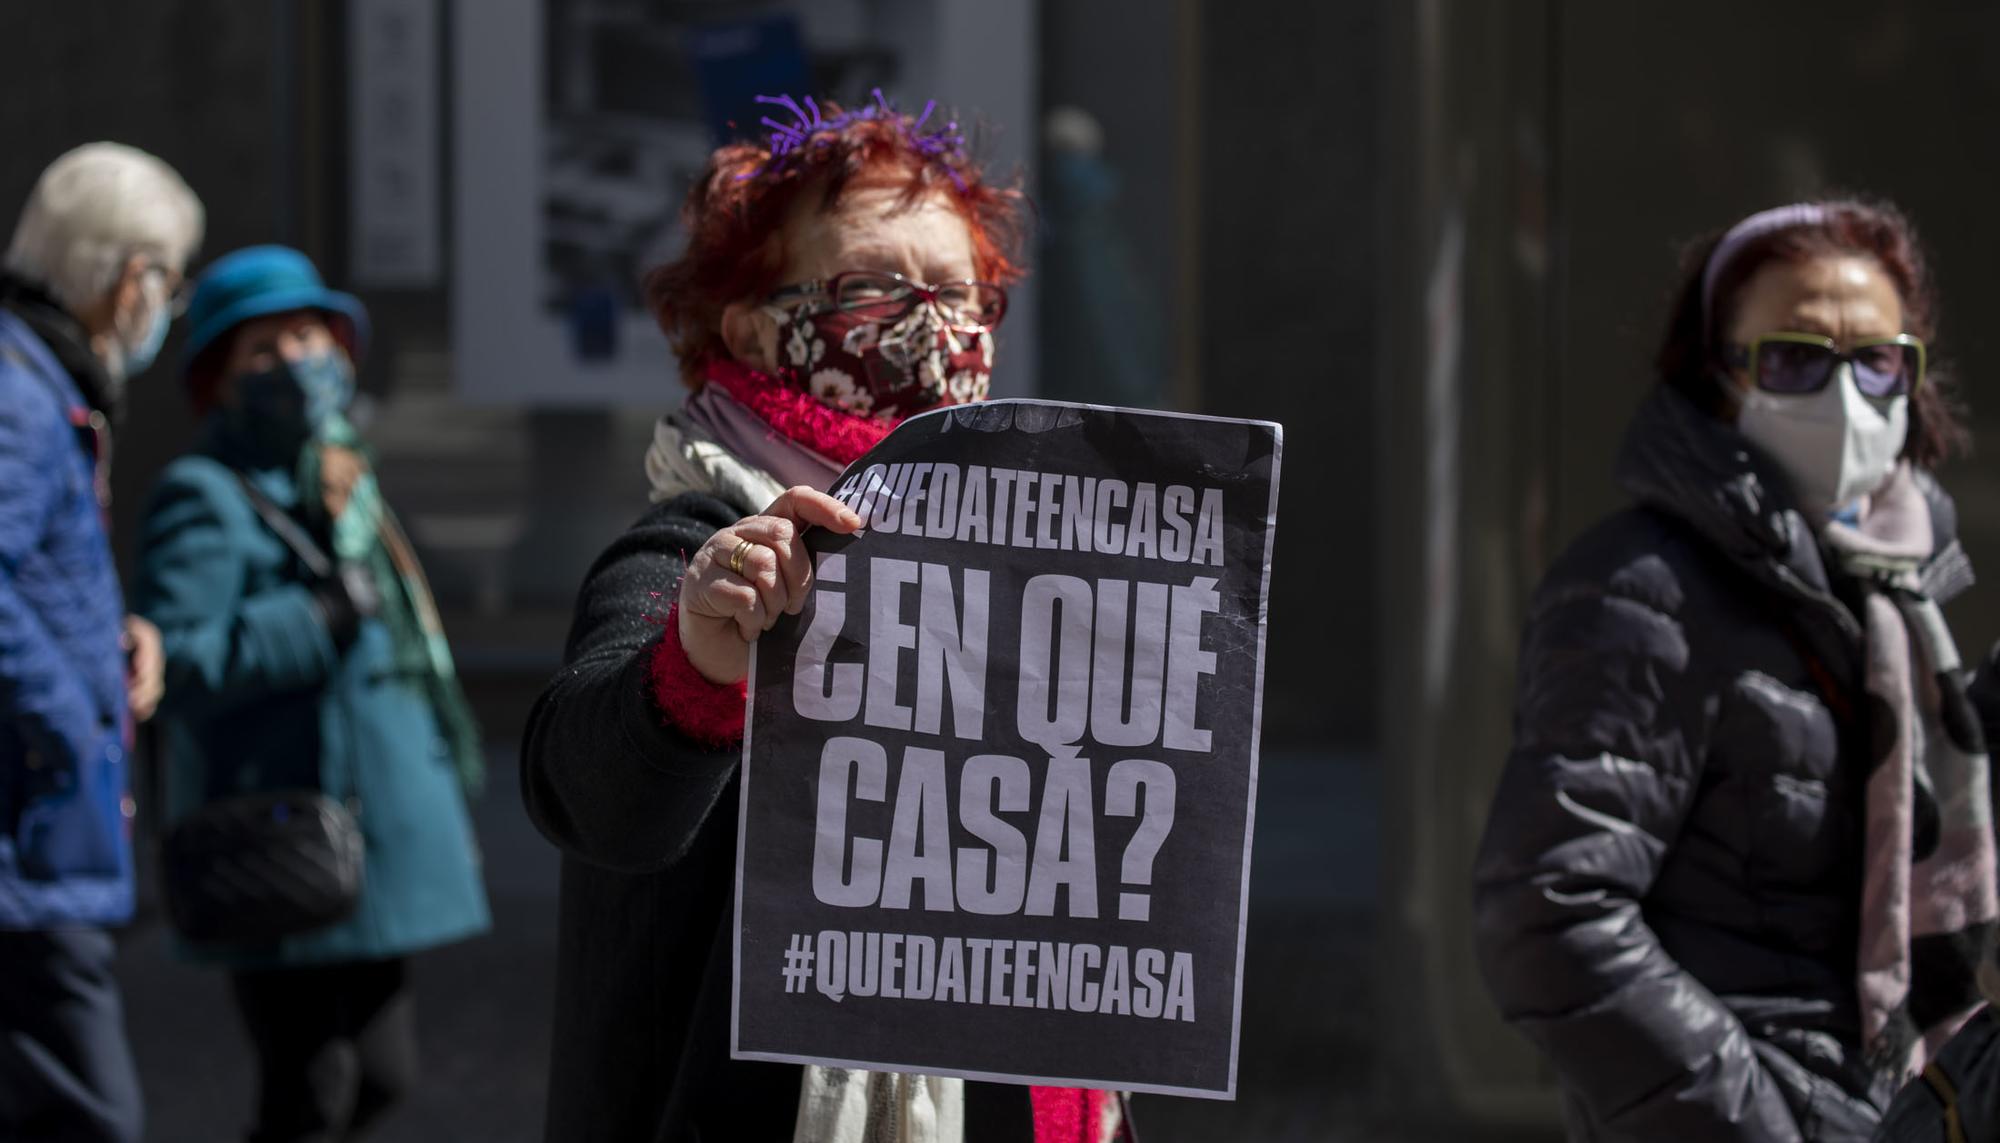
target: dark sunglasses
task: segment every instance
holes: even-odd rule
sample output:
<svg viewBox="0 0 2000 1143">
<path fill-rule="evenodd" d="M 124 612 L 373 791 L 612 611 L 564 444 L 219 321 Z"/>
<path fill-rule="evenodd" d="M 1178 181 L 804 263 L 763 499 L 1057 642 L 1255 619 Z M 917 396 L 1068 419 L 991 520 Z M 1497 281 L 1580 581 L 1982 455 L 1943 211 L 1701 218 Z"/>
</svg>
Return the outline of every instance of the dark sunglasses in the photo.
<svg viewBox="0 0 2000 1143">
<path fill-rule="evenodd" d="M 1799 332 L 1777 332 L 1761 335 L 1746 345 L 1731 345 L 1724 358 L 1730 367 L 1748 369 L 1758 389 L 1775 394 L 1798 395 L 1818 392 L 1827 385 L 1842 363 L 1851 364 L 1856 386 L 1863 395 L 1878 401 L 1912 395 L 1921 385 L 1925 371 L 1926 347 L 1921 339 L 1907 334 L 1855 343 L 1843 352 L 1832 338 Z"/>
</svg>

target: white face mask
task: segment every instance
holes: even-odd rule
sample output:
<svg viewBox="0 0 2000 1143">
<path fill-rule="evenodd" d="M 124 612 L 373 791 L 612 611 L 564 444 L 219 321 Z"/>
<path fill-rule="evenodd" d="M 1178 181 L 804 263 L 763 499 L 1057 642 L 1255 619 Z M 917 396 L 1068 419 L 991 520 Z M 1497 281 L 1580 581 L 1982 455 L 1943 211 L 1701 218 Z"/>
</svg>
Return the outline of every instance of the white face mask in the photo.
<svg viewBox="0 0 2000 1143">
<path fill-rule="evenodd" d="M 1754 388 L 1743 396 L 1737 426 L 1744 436 L 1767 452 L 1789 479 L 1802 511 L 1815 523 L 1880 487 L 1893 472 L 1907 437 L 1908 415 L 1906 396 L 1879 402 L 1864 396 L 1854 383 L 1851 363 L 1843 362 L 1827 385 L 1816 393 L 1796 395 L 1774 394 Z"/>
</svg>

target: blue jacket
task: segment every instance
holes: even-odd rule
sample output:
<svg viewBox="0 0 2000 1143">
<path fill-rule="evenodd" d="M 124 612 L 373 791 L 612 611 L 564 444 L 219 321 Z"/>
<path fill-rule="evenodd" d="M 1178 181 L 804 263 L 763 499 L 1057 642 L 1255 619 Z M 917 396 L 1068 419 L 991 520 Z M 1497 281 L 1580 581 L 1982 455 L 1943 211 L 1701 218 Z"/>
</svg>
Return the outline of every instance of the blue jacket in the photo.
<svg viewBox="0 0 2000 1143">
<path fill-rule="evenodd" d="M 97 466 L 87 403 L 48 347 L 12 314 L 0 309 L 0 708 L 6 716 L 0 727 L 0 930 L 122 923 L 132 912 L 132 868 L 126 804 L 128 719 L 121 634 L 124 608 L 97 490 Z"/>
<path fill-rule="evenodd" d="M 160 711 L 168 736 L 166 813 L 168 825 L 207 802 L 241 793 L 315 785 L 356 811 L 365 842 L 364 890 L 358 909 L 344 922 L 267 947 L 184 951 L 239 967 L 290 967 L 401 955 L 482 932 L 490 922 L 464 796 L 423 683 L 397 674 L 390 631 L 376 619 L 364 619 L 351 645 L 338 647 L 302 565 L 259 518 L 239 482 L 227 445 L 211 444 L 204 455 L 184 456 L 164 470 L 145 515 L 135 603 L 161 629 L 167 661 L 167 696 Z M 292 511 L 300 500 L 290 472 L 265 469 L 248 474 L 274 503 Z"/>
</svg>

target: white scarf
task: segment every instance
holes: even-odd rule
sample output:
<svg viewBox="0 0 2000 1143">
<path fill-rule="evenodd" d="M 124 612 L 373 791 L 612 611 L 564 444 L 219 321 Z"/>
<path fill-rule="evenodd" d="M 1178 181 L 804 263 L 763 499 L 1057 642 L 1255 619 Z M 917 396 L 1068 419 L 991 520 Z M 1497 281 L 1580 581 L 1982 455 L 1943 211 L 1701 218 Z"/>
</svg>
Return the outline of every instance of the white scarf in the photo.
<svg viewBox="0 0 2000 1143">
<path fill-rule="evenodd" d="M 741 460 L 697 428 L 670 415 L 657 422 L 654 439 L 645 456 L 645 470 L 651 487 L 650 500 L 656 504 L 686 492 L 698 492 L 718 497 L 748 516 L 761 512 L 786 489 L 774 476 Z"/>
<path fill-rule="evenodd" d="M 863 1071 L 832 1067 L 808 1066 L 804 1069 L 794 1143 L 961 1143 L 964 1127 L 963 1080 L 953 1078 Z"/>
<path fill-rule="evenodd" d="M 678 411 L 661 418 L 645 461 L 655 503 L 690 489 L 719 496 L 750 514 L 760 512 L 786 488 L 798 484 L 823 489 L 831 486 L 845 467 L 814 449 L 778 433 L 755 412 L 732 397 L 720 384 L 703 385 Z"/>
</svg>

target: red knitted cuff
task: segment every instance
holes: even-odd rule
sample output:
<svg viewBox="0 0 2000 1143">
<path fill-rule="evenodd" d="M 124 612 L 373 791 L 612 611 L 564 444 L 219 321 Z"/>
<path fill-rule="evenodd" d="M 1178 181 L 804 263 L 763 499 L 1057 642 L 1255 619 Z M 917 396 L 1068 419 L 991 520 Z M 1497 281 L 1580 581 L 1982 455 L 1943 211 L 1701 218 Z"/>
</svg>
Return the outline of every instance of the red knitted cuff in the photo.
<svg viewBox="0 0 2000 1143">
<path fill-rule="evenodd" d="M 699 674 L 680 642 L 678 632 L 678 603 L 674 604 L 666 617 L 664 635 L 652 653 L 648 675 L 653 697 L 668 724 L 702 745 L 720 749 L 740 742 L 743 736 L 748 693 L 744 681 L 719 685 Z"/>
<path fill-rule="evenodd" d="M 1110 1136 L 1102 1133 L 1109 1103 L 1116 1099 L 1116 1094 L 1100 1090 L 1034 1086 L 1030 1090 L 1035 1143 L 1109 1143 L 1113 1139 L 1128 1138 L 1122 1121 Z"/>
</svg>

